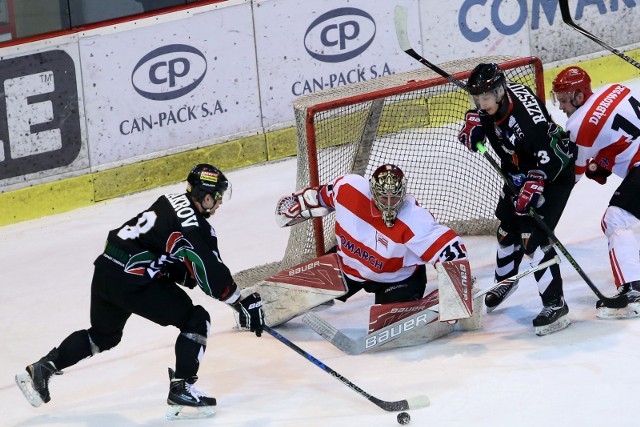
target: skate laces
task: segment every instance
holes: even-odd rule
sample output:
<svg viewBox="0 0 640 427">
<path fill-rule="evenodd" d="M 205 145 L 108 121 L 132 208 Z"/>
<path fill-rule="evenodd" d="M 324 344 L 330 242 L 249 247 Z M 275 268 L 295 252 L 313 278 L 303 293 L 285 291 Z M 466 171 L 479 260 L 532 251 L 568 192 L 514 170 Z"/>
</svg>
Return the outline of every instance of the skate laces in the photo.
<svg viewBox="0 0 640 427">
<path fill-rule="evenodd" d="M 561 298 L 561 300 L 552 302 L 552 303 L 548 305 L 544 305 L 542 310 L 540 314 L 541 316 L 550 317 L 557 311 L 561 310 L 564 306 L 564 302 Z"/>
<path fill-rule="evenodd" d="M 207 397 L 205 393 L 195 387 L 195 385 L 185 381 L 185 387 L 187 392 L 192 395 L 195 399 L 199 401 L 202 400 L 199 398 L 203 397 Z"/>
<path fill-rule="evenodd" d="M 506 295 L 513 285 L 502 285 L 500 286 L 491 293 L 493 293 L 497 296 L 501 298 L 505 295 Z"/>
</svg>

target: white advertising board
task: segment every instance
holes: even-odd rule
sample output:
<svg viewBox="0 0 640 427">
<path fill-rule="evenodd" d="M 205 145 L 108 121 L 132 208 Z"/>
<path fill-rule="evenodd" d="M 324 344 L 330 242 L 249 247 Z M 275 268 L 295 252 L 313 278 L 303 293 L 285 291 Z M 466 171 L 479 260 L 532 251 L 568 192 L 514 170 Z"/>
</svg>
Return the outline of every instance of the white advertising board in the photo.
<svg viewBox="0 0 640 427">
<path fill-rule="evenodd" d="M 420 64 L 400 51 L 396 37 L 393 15 L 395 4 L 401 4 L 407 7 L 410 15 L 415 17 L 409 24 L 409 31 L 419 36 L 418 1 L 374 2 L 367 0 L 354 0 L 347 2 L 340 0 L 328 0 L 320 2 L 311 2 L 304 0 L 259 0 L 255 2 L 254 13 L 264 127 L 294 120 L 292 102 L 296 97 L 329 88 L 372 79 L 381 76 L 418 68 Z"/>
<path fill-rule="evenodd" d="M 252 15 L 250 1 L 221 3 L 219 8 L 192 15 L 187 18 L 119 32 L 80 38 L 80 43 L 87 124 L 92 167 L 121 161 L 137 156 L 144 156 L 174 148 L 222 138 L 261 127 Z"/>
<path fill-rule="evenodd" d="M 43 42 L 38 42 L 4 49 L 0 64 L 0 81 L 4 93 L 0 100 L 0 188 L 2 192 L 49 180 L 53 176 L 75 176 L 88 169 L 89 163 L 85 132 L 77 37 L 67 36 Z"/>
<path fill-rule="evenodd" d="M 558 0 L 479 0 L 445 1 L 420 0 L 420 8 L 423 48 L 422 54 L 432 62 L 439 63 L 451 60 L 488 55 L 537 56 L 545 63 L 572 58 L 604 50 L 600 46 L 563 23 L 559 7 Z M 573 19 L 579 25 L 612 46 L 626 46 L 640 41 L 640 9 L 636 0 L 570 0 L 569 5 Z"/>
<path fill-rule="evenodd" d="M 640 3 L 635 0 L 569 0 L 569 6 L 574 22 L 580 27 L 596 36 L 609 45 L 620 49 L 625 46 L 640 42 Z M 545 2 L 541 0 L 534 0 L 531 9 L 531 30 L 530 39 L 532 55 L 541 58 L 545 63 L 573 58 L 583 55 L 603 51 L 609 53 L 602 47 L 562 22 L 558 1 Z"/>
<path fill-rule="evenodd" d="M 423 0 L 420 4 L 420 16 L 414 18 L 421 20 L 423 48 L 422 55 L 435 64 L 453 60 L 490 55 L 509 55 L 530 56 L 528 27 L 529 23 L 526 4 L 526 0 L 472 0 L 435 2 L 431 0 Z M 524 2 L 524 8 L 520 7 Z"/>
</svg>

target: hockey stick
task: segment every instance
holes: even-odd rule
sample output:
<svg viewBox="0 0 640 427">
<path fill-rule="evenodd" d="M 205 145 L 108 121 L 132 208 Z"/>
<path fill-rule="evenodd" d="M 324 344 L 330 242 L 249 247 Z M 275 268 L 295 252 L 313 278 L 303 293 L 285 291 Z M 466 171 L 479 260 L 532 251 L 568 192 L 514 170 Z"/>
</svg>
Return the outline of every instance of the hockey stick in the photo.
<svg viewBox="0 0 640 427">
<path fill-rule="evenodd" d="M 613 308 L 625 308 L 628 304 L 628 299 L 626 295 L 621 294 L 613 298 L 604 296 L 601 292 L 590 279 L 556 236 L 552 229 L 546 223 L 542 217 L 531 207 L 528 214 L 534 218 L 538 225 L 548 237 L 551 242 L 560 251 L 579 274 L 599 299 L 603 302 L 606 307 Z M 513 195 L 517 195 L 519 192 L 515 185 L 502 171 L 500 167 L 487 151 L 483 143 L 479 142 L 476 145 L 479 151 L 489 162 L 494 169 L 498 172 Z"/>
<path fill-rule="evenodd" d="M 430 402 L 427 396 L 421 395 L 406 400 L 394 401 L 385 401 L 377 398 L 369 394 L 343 376 L 290 341 L 278 332 L 270 327 L 265 325 L 264 330 L 281 342 L 324 371 L 329 374 L 379 407 L 386 411 L 393 412 L 413 409 L 417 409 L 429 406 Z"/>
<path fill-rule="evenodd" d="M 586 37 L 603 47 L 640 70 L 640 63 L 604 42 L 596 36 L 577 25 L 573 20 L 569 9 L 568 0 L 559 0 L 560 9 L 563 22 Z"/>
<path fill-rule="evenodd" d="M 407 23 L 407 10 L 405 6 L 397 5 L 394 11 L 394 20 L 397 38 L 401 49 L 407 54 L 419 62 L 448 80 L 462 89 L 466 91 L 466 86 L 459 80 L 455 78 L 448 73 L 418 54 L 411 46 L 408 38 Z"/>
<path fill-rule="evenodd" d="M 398 321 L 392 324 L 359 338 L 351 338 L 332 325 L 324 319 L 312 312 L 307 313 L 302 320 L 307 325 L 326 340 L 342 351 L 350 355 L 357 355 L 390 342 L 400 337 L 407 332 L 419 327 L 427 325 L 437 318 L 438 305 L 435 305 Z M 474 299 L 481 297 L 499 286 L 506 285 L 511 285 L 516 281 L 530 274 L 561 262 L 560 258 L 556 255 L 554 258 L 501 281 L 473 295 Z"/>
</svg>

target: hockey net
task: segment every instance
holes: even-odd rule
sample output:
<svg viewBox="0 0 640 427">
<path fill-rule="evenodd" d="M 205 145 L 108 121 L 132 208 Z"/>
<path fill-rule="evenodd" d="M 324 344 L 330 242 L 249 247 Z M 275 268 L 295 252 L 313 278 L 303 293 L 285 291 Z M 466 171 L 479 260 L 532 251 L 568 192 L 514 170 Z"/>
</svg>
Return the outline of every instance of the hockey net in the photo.
<svg viewBox="0 0 640 427">
<path fill-rule="evenodd" d="M 466 111 L 472 107 L 469 94 L 426 67 L 413 71 L 385 76 L 373 80 L 330 89 L 300 97 L 294 101 L 298 145 L 296 190 L 329 182 L 346 173 L 355 173 L 368 177 L 380 164 L 393 163 L 400 167 L 407 178 L 407 191 L 432 213 L 438 222 L 449 226 L 461 235 L 494 233 L 497 227 L 494 212 L 503 180 L 482 156 L 469 151 L 457 141 Z M 334 214 L 292 226 L 286 251 L 282 261 L 254 268 L 238 274 L 235 280 L 243 287 L 269 276 L 279 271 L 320 255 L 335 245 Z M 533 57 L 492 56 L 453 61 L 438 66 L 464 83 L 477 63 L 499 63 L 509 80 L 527 85 L 544 101 L 544 87 L 542 62 Z"/>
</svg>

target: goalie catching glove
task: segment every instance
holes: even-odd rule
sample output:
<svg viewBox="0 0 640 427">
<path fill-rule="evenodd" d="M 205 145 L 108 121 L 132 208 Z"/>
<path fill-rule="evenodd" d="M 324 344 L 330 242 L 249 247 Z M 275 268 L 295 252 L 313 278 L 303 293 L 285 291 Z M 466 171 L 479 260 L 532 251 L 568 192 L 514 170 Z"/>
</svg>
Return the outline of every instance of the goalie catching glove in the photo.
<svg viewBox="0 0 640 427">
<path fill-rule="evenodd" d="M 230 305 L 239 313 L 239 323 L 241 328 L 250 330 L 251 332 L 255 332 L 256 336 L 260 337 L 262 333 L 264 325 L 264 313 L 262 307 L 262 300 L 259 294 L 255 292 Z"/>
<path fill-rule="evenodd" d="M 522 187 L 514 202 L 515 211 L 519 214 L 526 214 L 529 207 L 538 208 L 544 204 L 544 198 L 543 194 L 545 183 L 546 175 L 543 171 L 537 170 L 530 170 Z"/>
<path fill-rule="evenodd" d="M 331 212 L 330 209 L 321 205 L 319 199 L 319 191 L 320 187 L 310 187 L 296 193 L 282 197 L 277 203 L 275 215 L 277 224 L 281 227 L 291 226 L 311 218 L 324 216 Z"/>
</svg>

